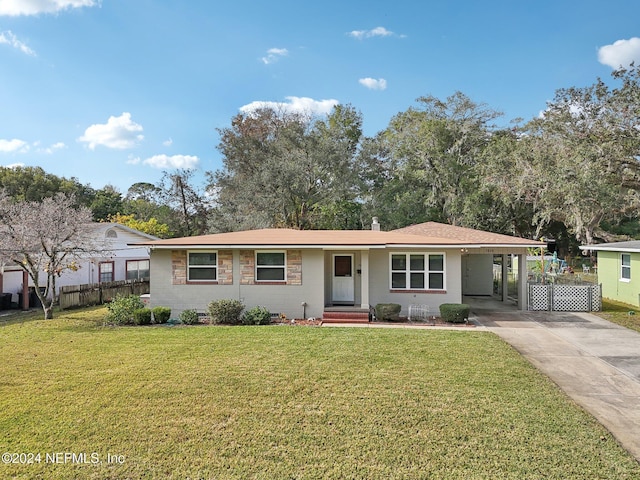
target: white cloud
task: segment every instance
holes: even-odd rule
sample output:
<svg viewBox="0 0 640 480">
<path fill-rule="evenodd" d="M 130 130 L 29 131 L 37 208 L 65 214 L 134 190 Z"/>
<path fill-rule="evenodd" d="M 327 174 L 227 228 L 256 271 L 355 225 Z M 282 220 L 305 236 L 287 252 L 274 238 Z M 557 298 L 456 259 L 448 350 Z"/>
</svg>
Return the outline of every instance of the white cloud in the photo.
<svg viewBox="0 0 640 480">
<path fill-rule="evenodd" d="M 346 34 L 357 39 L 362 39 L 374 37 L 383 37 L 390 36 L 394 35 L 394 32 L 388 30 L 384 27 L 379 26 L 369 30 L 354 30 Z"/>
<path fill-rule="evenodd" d="M 285 98 L 289 101 L 287 102 L 255 101 L 243 106 L 239 110 L 243 113 L 249 113 L 265 108 L 293 113 L 310 114 L 328 114 L 335 106 L 339 104 L 339 101 L 334 99 L 317 100 L 307 97 L 301 97 L 289 96 Z"/>
<path fill-rule="evenodd" d="M 368 77 L 366 78 L 359 79 L 359 83 L 369 89 L 374 90 L 384 90 L 387 88 L 387 84 L 386 80 L 382 78 L 378 79 Z"/>
<path fill-rule="evenodd" d="M 172 138 L 168 138 L 170 139 L 166 140 L 163 142 L 162 143 L 163 146 L 168 147 L 172 145 L 173 143 L 173 142 Z"/>
<path fill-rule="evenodd" d="M 607 65 L 615 69 L 622 67 L 628 67 L 633 62 L 640 63 L 640 38 L 636 37 L 633 37 L 627 40 L 618 40 L 612 44 L 601 47 L 598 51 L 598 59 L 600 63 Z"/>
<path fill-rule="evenodd" d="M 267 51 L 267 55 L 261 58 L 261 61 L 265 64 L 270 64 L 275 62 L 279 60 L 279 58 L 286 56 L 289 54 L 288 50 L 284 48 L 272 48 Z"/>
<path fill-rule="evenodd" d="M 0 44 L 4 44 L 9 45 L 21 51 L 21 52 L 31 56 L 36 56 L 36 53 L 29 47 L 26 44 L 19 40 L 17 38 L 11 31 L 6 31 L 4 32 L 0 32 Z"/>
<path fill-rule="evenodd" d="M 13 16 L 47 14 L 56 13 L 68 9 L 86 7 L 92 7 L 100 5 L 101 0 L 2 0 L 0 3 L 0 16 Z"/>
<path fill-rule="evenodd" d="M 197 156 L 185 155 L 176 155 L 170 156 L 163 154 L 155 155 L 142 161 L 142 164 L 161 169 L 161 168 L 182 169 L 192 169 L 196 167 L 199 162 L 199 158 Z M 129 161 L 128 163 L 134 163 L 134 161 Z M 135 163 L 139 162 L 138 158 Z"/>
<path fill-rule="evenodd" d="M 30 148 L 26 141 L 15 139 L 10 140 L 0 139 L 0 153 L 12 153 L 16 152 L 23 153 L 25 152 Z"/>
<path fill-rule="evenodd" d="M 143 131 L 143 127 L 131 120 L 131 114 L 124 111 L 120 117 L 110 116 L 106 124 L 96 124 L 92 125 L 86 129 L 84 135 L 77 140 L 81 142 L 88 143 L 89 149 L 94 150 L 98 144 L 115 149 L 125 149 L 134 147 L 139 142 L 143 140 L 144 136 L 139 133 Z"/>
<path fill-rule="evenodd" d="M 37 151 L 39 153 L 49 154 L 53 154 L 55 151 L 63 149 L 68 147 L 62 142 L 57 142 L 46 148 L 38 148 Z M 35 142 L 33 146 L 39 146 L 39 142 Z"/>
<path fill-rule="evenodd" d="M 25 165 L 26 164 L 18 162 L 20 163 L 15 163 L 6 165 L 5 167 L 8 168 L 14 168 L 25 167 Z"/>
</svg>

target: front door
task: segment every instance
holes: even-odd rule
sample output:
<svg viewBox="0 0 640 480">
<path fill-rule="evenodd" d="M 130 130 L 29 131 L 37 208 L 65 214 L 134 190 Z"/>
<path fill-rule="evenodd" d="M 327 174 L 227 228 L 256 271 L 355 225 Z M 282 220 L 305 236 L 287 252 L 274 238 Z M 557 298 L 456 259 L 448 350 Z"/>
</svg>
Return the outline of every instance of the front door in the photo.
<svg viewBox="0 0 640 480">
<path fill-rule="evenodd" d="M 353 271 L 353 255 L 346 254 L 340 255 L 337 254 L 333 256 L 333 271 L 332 294 L 332 303 L 353 304 L 355 300 L 355 287 Z"/>
</svg>

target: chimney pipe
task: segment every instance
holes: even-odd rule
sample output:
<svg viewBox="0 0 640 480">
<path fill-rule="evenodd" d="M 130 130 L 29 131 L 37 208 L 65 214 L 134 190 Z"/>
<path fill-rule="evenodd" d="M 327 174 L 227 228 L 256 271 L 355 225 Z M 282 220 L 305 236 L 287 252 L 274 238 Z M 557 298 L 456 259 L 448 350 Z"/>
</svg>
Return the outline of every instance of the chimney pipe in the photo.
<svg viewBox="0 0 640 480">
<path fill-rule="evenodd" d="M 374 231 L 380 231 L 380 225 L 378 221 L 378 217 L 373 217 L 372 219 L 371 230 Z"/>
</svg>

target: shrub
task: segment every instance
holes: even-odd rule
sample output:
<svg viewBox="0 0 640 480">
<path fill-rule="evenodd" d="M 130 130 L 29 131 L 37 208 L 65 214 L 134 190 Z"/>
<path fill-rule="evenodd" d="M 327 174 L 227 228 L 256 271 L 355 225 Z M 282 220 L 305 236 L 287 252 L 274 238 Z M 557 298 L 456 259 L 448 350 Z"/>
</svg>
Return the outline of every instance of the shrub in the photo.
<svg viewBox="0 0 640 480">
<path fill-rule="evenodd" d="M 375 306 L 376 318 L 378 320 L 396 321 L 399 320 L 399 314 L 401 310 L 401 305 L 393 303 L 380 303 Z"/>
<path fill-rule="evenodd" d="M 199 318 L 197 313 L 196 310 L 192 309 L 188 309 L 181 312 L 179 316 L 181 323 L 185 324 L 186 325 L 191 325 L 195 324 L 199 322 Z"/>
<path fill-rule="evenodd" d="M 141 309 L 145 307 L 139 296 L 135 295 L 117 295 L 107 306 L 108 312 L 105 320 L 110 323 L 117 325 L 134 324 L 134 311 Z"/>
<path fill-rule="evenodd" d="M 140 308 L 142 309 L 137 309 L 133 312 L 133 316 L 134 324 L 139 325 L 150 325 L 152 318 L 152 313 L 151 309 L 147 308 Z"/>
<path fill-rule="evenodd" d="M 462 323 L 469 318 L 470 306 L 466 304 L 443 304 L 439 307 L 441 316 L 444 321 L 452 323 Z"/>
<path fill-rule="evenodd" d="M 271 320 L 271 315 L 269 311 L 266 307 L 257 306 L 245 312 L 243 319 L 243 325 L 268 325 Z"/>
<path fill-rule="evenodd" d="M 241 323 L 241 314 L 244 309 L 244 305 L 238 300 L 223 299 L 223 300 L 212 301 L 208 307 L 209 312 L 212 323 L 219 324 L 225 324 L 236 325 Z"/>
<path fill-rule="evenodd" d="M 154 323 L 158 324 L 162 324 L 167 323 L 171 315 L 171 308 L 168 307 L 159 306 L 152 308 L 153 315 L 153 319 Z"/>
</svg>

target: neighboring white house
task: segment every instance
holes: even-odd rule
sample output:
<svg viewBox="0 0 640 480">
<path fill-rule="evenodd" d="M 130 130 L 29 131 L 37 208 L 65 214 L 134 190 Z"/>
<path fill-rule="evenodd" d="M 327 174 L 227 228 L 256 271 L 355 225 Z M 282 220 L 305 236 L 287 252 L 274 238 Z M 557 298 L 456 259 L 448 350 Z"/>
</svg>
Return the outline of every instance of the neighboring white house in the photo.
<svg viewBox="0 0 640 480">
<path fill-rule="evenodd" d="M 94 223 L 92 230 L 95 245 L 104 245 L 103 255 L 94 255 L 76 262 L 77 270 L 66 270 L 56 281 L 56 287 L 107 282 L 130 279 L 137 279 L 148 278 L 150 268 L 149 249 L 143 246 L 131 248 L 128 244 L 158 240 L 156 237 L 116 223 Z M 6 265 L 0 272 L 0 292 L 13 294 L 12 303 L 17 303 L 17 297 L 23 290 L 23 270 L 16 266 Z M 41 276 L 42 287 L 46 281 L 46 275 L 42 271 Z M 29 286 L 33 288 L 33 283 L 29 277 Z"/>
<path fill-rule="evenodd" d="M 497 256 L 517 255 L 524 258 L 529 247 L 540 247 L 540 242 L 431 222 L 393 231 L 380 231 L 376 220 L 370 231 L 264 229 L 143 242 L 144 246 L 151 248 L 151 304 L 169 306 L 176 315 L 186 309 L 206 310 L 209 301 L 223 299 L 239 299 L 249 308 L 259 305 L 267 307 L 272 313 L 282 313 L 291 318 L 299 318 L 303 315 L 326 318 L 327 309 L 352 308 L 366 309 L 379 303 L 398 303 L 406 313 L 411 304 L 427 305 L 434 312 L 444 303 L 461 303 L 464 295 L 492 295 L 493 259 Z M 525 261 L 522 260 L 518 302 L 521 309 L 527 309 Z"/>
</svg>

